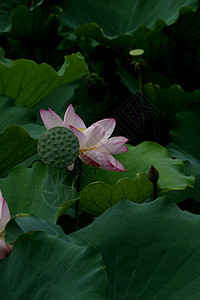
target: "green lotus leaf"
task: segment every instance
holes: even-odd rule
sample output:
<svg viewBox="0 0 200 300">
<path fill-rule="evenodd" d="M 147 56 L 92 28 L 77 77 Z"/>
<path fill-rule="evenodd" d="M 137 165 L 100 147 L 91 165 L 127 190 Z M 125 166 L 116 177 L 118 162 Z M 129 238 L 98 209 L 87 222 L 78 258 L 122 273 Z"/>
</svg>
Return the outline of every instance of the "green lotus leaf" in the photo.
<svg viewBox="0 0 200 300">
<path fill-rule="evenodd" d="M 110 289 L 110 299 L 154 299 L 159 300 L 168 299 L 172 300 L 185 299 L 198 299 L 200 295 L 199 285 L 200 267 L 197 262 L 200 250 L 200 217 L 180 210 L 174 203 L 164 198 L 160 198 L 152 202 L 143 204 L 137 204 L 126 200 L 122 200 L 99 217 L 91 224 L 85 228 L 69 236 L 80 244 L 90 244 L 96 247 L 101 254 L 105 263 Z"/>
<path fill-rule="evenodd" d="M 122 199 L 127 199 L 136 202 L 140 203 L 153 195 L 153 186 L 148 177 L 147 173 L 139 173 L 136 179 L 124 178 L 120 179 L 114 186 L 112 186 L 103 182 L 95 182 L 88 185 L 81 191 L 80 196 L 80 206 L 81 210 L 85 212 L 96 216 L 102 214 L 103 212 L 117 203 Z"/>
<path fill-rule="evenodd" d="M 172 159 L 168 150 L 157 143 L 146 141 L 135 147 L 128 144 L 129 151 L 115 156 L 124 166 L 127 172 L 112 172 L 92 167 L 84 166 L 85 177 L 84 175 L 82 182 L 82 187 L 89 183 L 88 181 L 92 182 L 97 181 L 102 181 L 109 184 L 113 185 L 120 179 L 126 177 L 134 179 L 138 178 L 137 177 L 137 173 L 141 173 L 143 172 L 147 173 L 152 165 L 159 171 L 159 179 L 158 183 L 160 187 L 162 192 L 173 190 L 180 190 L 184 189 L 188 186 L 193 187 L 194 183 L 194 176 L 185 176 L 183 172 L 183 162 L 178 159 Z"/>
<path fill-rule="evenodd" d="M 7 202 L 12 215 L 21 214 L 19 213 L 34 214 L 38 218 L 54 223 L 56 222 L 56 215 L 59 208 L 62 204 L 77 197 L 77 194 L 72 185 L 74 178 L 68 169 L 59 169 L 51 168 L 40 162 L 37 162 L 33 164 L 32 168 L 21 167 L 17 167 L 10 170 L 8 176 L 5 178 L 0 179 L 0 187 Z"/>
<path fill-rule="evenodd" d="M 0 173 L 2 173 L 9 169 L 13 167 L 37 153 L 37 140 L 32 138 L 29 134 L 23 127 L 19 126 L 12 126 L 8 125 L 2 133 L 0 133 Z"/>
<path fill-rule="evenodd" d="M 155 0 L 148 1 L 142 0 L 133 1 L 129 0 L 124 4 L 124 2 L 111 0 L 108 2 L 103 2 L 99 0 L 91 1 L 70 0 L 67 2 L 62 0 L 60 4 L 63 8 L 63 12 L 61 16 L 61 21 L 63 25 L 63 30 L 75 29 L 75 34 L 83 36 L 89 36 L 102 43 L 117 48 L 131 47 L 136 43 L 146 40 L 153 33 L 160 31 L 164 26 L 173 24 L 178 19 L 179 14 L 196 10 L 198 6 L 198 1 L 190 0 L 177 0 L 179 1 L 165 0 L 159 1 L 159 3 Z"/>
<path fill-rule="evenodd" d="M 14 296 L 15 300 L 24 299 L 74 299 L 93 299 L 102 300 L 109 299 L 108 283 L 105 271 L 105 266 L 101 256 L 93 246 L 80 246 L 65 240 L 60 236 L 51 236 L 44 232 L 33 232 L 21 235 L 14 244 L 14 249 L 11 255 L 6 259 L 0 261 L 0 272 L 4 275 L 0 283 L 1 293 L 5 299 L 10 299 Z"/>
<path fill-rule="evenodd" d="M 175 127 L 171 130 L 170 134 L 170 138 L 171 142 L 167 146 L 172 156 L 181 159 L 184 163 L 184 172 L 187 174 L 193 174 L 195 177 L 195 184 L 193 189 L 188 188 L 184 191 L 177 193 L 170 193 L 170 197 L 176 202 L 180 202 L 187 198 L 193 198 L 200 202 L 200 139 L 200 132 L 199 105 L 192 110 L 179 112 L 176 116 L 175 123 Z"/>
<path fill-rule="evenodd" d="M 28 215 L 24 216 L 23 215 L 19 215 L 12 218 L 6 226 L 6 233 L 5 240 L 7 244 L 11 244 L 12 243 L 16 240 L 18 236 L 25 232 L 38 231 L 42 231 L 47 233 L 50 235 L 63 235 L 61 236 L 69 242 L 69 238 L 65 235 L 60 226 L 55 225 L 43 220 L 41 220 L 33 216 Z"/>
<path fill-rule="evenodd" d="M 22 1 L 20 0 L 15 0 L 17 1 L 11 0 L 7 0 L 5 1 L 1 1 L 0 4 L 0 32 L 2 32 L 8 30 L 10 27 L 10 18 L 12 10 L 18 5 L 22 3 Z"/>
<path fill-rule="evenodd" d="M 199 41 L 200 39 L 200 26 L 199 22 L 200 10 L 198 7 L 198 10 L 195 12 L 190 12 L 186 14 L 181 15 L 177 21 L 169 28 L 174 40 L 183 40 L 188 42 L 192 42 Z"/>
<path fill-rule="evenodd" d="M 33 138 L 38 138 L 39 135 L 43 133 L 45 129 L 44 126 L 41 126 L 35 123 L 36 117 L 36 115 L 33 109 L 23 106 L 20 105 L 16 106 L 11 98 L 3 95 L 0 95 L 0 131 L 3 131 L 6 126 L 9 125 L 20 125 L 24 127 L 29 133 Z"/>
<path fill-rule="evenodd" d="M 25 105 L 31 107 L 38 103 L 48 95 L 54 91 L 57 87 L 65 84 L 79 79 L 84 75 L 88 74 L 88 69 L 86 65 L 82 56 L 78 54 L 73 54 L 69 56 L 65 56 L 65 61 L 61 69 L 57 72 L 49 65 L 45 63 L 39 65 L 33 61 L 24 59 L 15 60 L 10 67 L 0 62 L 0 93 L 11 97 L 16 105 Z"/>
<path fill-rule="evenodd" d="M 2 33 L 3 38 L 8 41 L 10 47 L 16 54 L 18 58 L 24 58 L 31 59 L 39 63 L 45 62 L 51 64 L 54 66 L 60 65 L 62 62 L 63 53 L 56 49 L 58 45 L 61 38 L 59 35 L 60 18 L 61 8 L 57 6 L 52 6 L 46 7 L 38 5 L 34 5 L 30 10 L 27 6 L 20 5 L 12 11 L 11 18 L 10 17 L 11 28 Z"/>
<path fill-rule="evenodd" d="M 157 85 L 150 83 L 143 85 L 143 91 L 144 95 L 157 109 L 160 117 L 163 118 L 172 118 L 177 112 L 181 110 L 185 110 L 191 103 L 195 103 L 200 101 L 200 91 L 198 90 L 195 91 L 191 93 L 187 92 L 186 92 L 178 85 L 173 85 L 166 89 L 162 89 Z"/>
</svg>

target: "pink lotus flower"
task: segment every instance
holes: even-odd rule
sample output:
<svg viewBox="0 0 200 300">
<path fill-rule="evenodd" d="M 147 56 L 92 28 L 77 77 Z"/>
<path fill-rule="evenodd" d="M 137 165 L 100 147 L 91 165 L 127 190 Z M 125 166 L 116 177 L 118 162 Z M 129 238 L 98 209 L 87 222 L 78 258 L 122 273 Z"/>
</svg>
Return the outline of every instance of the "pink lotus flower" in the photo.
<svg viewBox="0 0 200 300">
<path fill-rule="evenodd" d="M 3 259 L 10 255 L 12 251 L 12 248 L 8 245 L 2 240 L 0 240 L 0 259 Z"/>
<path fill-rule="evenodd" d="M 110 138 L 116 124 L 115 118 L 104 119 L 97 122 L 93 124 L 87 129 L 83 121 L 75 112 L 71 103 L 65 112 L 64 121 L 53 111 L 49 107 L 48 111 L 41 109 L 40 114 L 44 124 L 47 130 L 53 127 L 60 126 L 69 128 L 77 137 L 79 141 L 80 146 L 79 153 L 79 158 L 86 164 L 93 166 L 99 167 L 106 170 L 115 171 L 125 171 L 124 166 L 116 159 L 111 155 L 128 151 L 127 145 L 123 145 L 129 140 L 126 138 L 121 136 L 115 137 Z M 73 169 L 73 164 L 67 168 L 71 170 Z"/>
<path fill-rule="evenodd" d="M 3 197 L 0 189 L 0 232 L 4 230 L 7 223 L 9 222 L 10 218 L 10 212 L 6 201 Z"/>
<path fill-rule="evenodd" d="M 10 218 L 10 212 L 6 201 L 3 197 L 0 189 L 0 232 L 4 231 L 6 224 L 9 222 Z M 9 255 L 12 251 L 11 247 L 5 243 L 6 242 L 0 239 L 0 259 L 3 259 Z M 2 235 L 4 236 L 4 232 Z"/>
</svg>

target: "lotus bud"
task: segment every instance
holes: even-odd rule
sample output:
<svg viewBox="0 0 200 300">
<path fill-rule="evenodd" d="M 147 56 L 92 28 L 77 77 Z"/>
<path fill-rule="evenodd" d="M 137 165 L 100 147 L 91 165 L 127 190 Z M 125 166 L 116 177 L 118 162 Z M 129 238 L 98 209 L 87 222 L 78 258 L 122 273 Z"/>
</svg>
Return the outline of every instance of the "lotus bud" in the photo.
<svg viewBox="0 0 200 300">
<path fill-rule="evenodd" d="M 152 165 L 148 172 L 148 177 L 151 182 L 156 183 L 158 182 L 159 177 L 159 173 L 157 169 Z"/>
</svg>

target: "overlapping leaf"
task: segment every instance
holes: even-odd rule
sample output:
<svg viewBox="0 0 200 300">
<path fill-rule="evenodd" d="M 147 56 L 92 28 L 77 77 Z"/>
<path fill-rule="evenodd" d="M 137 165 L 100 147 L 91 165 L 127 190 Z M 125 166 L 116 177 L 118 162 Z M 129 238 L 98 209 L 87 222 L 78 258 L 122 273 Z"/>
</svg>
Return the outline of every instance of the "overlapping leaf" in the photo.
<svg viewBox="0 0 200 300">
<path fill-rule="evenodd" d="M 7 201 L 12 215 L 21 214 L 19 213 L 33 214 L 39 218 L 54 223 L 56 222 L 56 214 L 60 206 L 64 203 L 76 197 L 76 193 L 72 187 L 72 182 L 74 178 L 69 172 L 68 170 L 51 168 L 40 162 L 36 162 L 32 168 L 18 167 L 11 170 L 6 178 L 0 179 L 0 187 L 6 200 Z"/>
<path fill-rule="evenodd" d="M 41 231 L 45 232 L 50 235 L 60 235 L 69 242 L 69 238 L 65 235 L 60 226 L 55 225 L 48 222 L 29 215 L 25 215 L 21 214 L 21 215 L 16 216 L 7 224 L 6 229 L 6 234 L 5 239 L 7 244 L 11 244 L 12 243 L 16 240 L 18 236 L 25 232 L 37 231 Z"/>
<path fill-rule="evenodd" d="M 15 60 L 11 66 L 8 66 L 0 62 L 0 93 L 11 97 L 16 105 L 25 105 L 31 107 L 35 105 L 56 89 L 57 87 L 62 85 L 79 79 L 84 75 L 88 74 L 88 70 L 83 58 L 83 57 L 77 54 L 73 54 L 65 57 L 65 61 L 61 69 L 57 72 L 49 65 L 45 63 L 39 65 L 33 61 L 23 59 Z"/>
<path fill-rule="evenodd" d="M 92 1 L 85 1 L 75 0 L 66 2 L 61 0 L 61 5 L 63 6 L 62 23 L 65 30 L 69 29 L 75 29 L 76 34 L 84 36 L 90 36 L 104 44 L 119 48 L 129 47 L 148 38 L 154 32 L 160 31 L 166 24 L 169 25 L 173 24 L 178 18 L 179 14 L 194 10 L 195 11 L 198 6 L 198 1 L 192 0 L 180 0 L 175 2 L 171 0 L 163 0 L 158 2 L 154 0 L 148 1 L 142 0 L 134 1 L 128 0 L 124 6 L 124 2 L 112 0 L 108 2 L 103 2 L 98 0 Z"/>
<path fill-rule="evenodd" d="M 89 180 L 90 182 L 99 181 L 103 181 L 106 183 L 113 185 L 121 178 L 126 177 L 136 179 L 137 173 L 146 172 L 146 174 L 152 165 L 158 170 L 160 175 L 158 183 L 163 192 L 171 190 L 179 190 L 184 189 L 188 186 L 194 186 L 194 176 L 185 176 L 183 172 L 183 165 L 182 161 L 172 159 L 167 149 L 156 143 L 146 141 L 140 144 L 136 147 L 129 145 L 129 150 L 128 152 L 116 155 L 115 156 L 124 166 L 127 172 L 113 172 L 107 171 L 97 168 L 85 166 L 84 170 L 85 174 L 82 181 L 82 186 L 87 185 Z"/>
</svg>

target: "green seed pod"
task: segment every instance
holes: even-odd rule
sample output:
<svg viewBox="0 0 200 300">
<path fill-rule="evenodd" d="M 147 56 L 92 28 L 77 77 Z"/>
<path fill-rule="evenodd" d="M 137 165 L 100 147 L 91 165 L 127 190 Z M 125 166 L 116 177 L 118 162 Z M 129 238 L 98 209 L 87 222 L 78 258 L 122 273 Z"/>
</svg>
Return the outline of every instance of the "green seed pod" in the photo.
<svg viewBox="0 0 200 300">
<path fill-rule="evenodd" d="M 130 51 L 129 50 L 129 54 L 132 56 L 137 57 L 135 56 L 140 56 L 144 54 L 144 50 L 142 49 L 134 49 Z"/>
<path fill-rule="evenodd" d="M 42 161 L 52 167 L 63 168 L 71 165 L 76 159 L 78 155 L 79 151 L 79 142 L 76 136 L 68 128 L 64 127 L 54 127 L 44 132 L 39 138 L 38 141 L 38 154 L 41 158 Z"/>
</svg>

